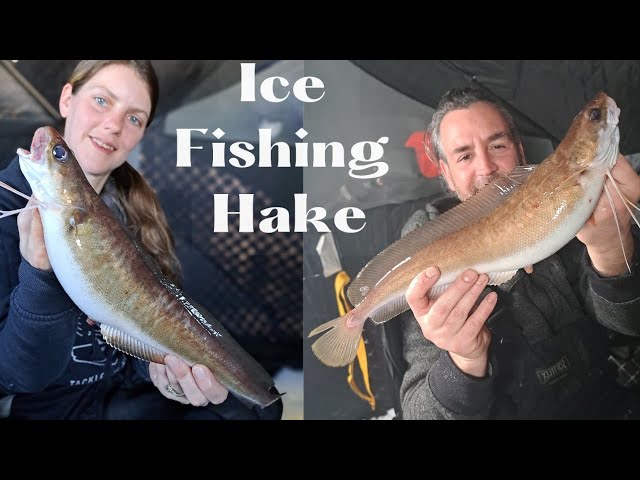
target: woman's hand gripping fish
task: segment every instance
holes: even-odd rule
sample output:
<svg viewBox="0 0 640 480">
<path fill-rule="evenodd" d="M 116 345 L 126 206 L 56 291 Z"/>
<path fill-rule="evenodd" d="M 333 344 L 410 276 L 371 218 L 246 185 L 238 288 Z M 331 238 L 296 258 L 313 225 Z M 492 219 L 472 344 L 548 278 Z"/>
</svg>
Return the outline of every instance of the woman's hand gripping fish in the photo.
<svg viewBox="0 0 640 480">
<path fill-rule="evenodd" d="M 619 139 L 618 119 L 620 111 L 615 102 L 604 93 L 599 93 L 575 118 L 563 140 L 553 153 L 538 166 L 521 166 L 486 186 L 479 193 L 397 241 L 369 262 L 360 272 L 349 287 L 347 294 L 355 308 L 343 316 L 321 325 L 312 331 L 309 337 L 329 330 L 312 345 L 313 352 L 324 364 L 335 367 L 346 365 L 353 361 L 364 324 L 368 318 L 379 325 L 409 309 L 405 294 L 412 280 L 429 266 L 437 266 L 442 274 L 427 294 L 434 300 L 466 269 L 488 274 L 490 285 L 500 285 L 514 276 L 518 269 L 530 266 L 554 254 L 573 239 L 592 214 L 604 188 L 610 201 L 611 197 L 604 183 L 608 175 L 636 224 L 640 225 L 628 206 L 638 208 L 621 194 L 610 172 L 618 157 Z"/>
<path fill-rule="evenodd" d="M 195 364 L 205 364 L 226 388 L 240 398 L 265 408 L 280 397 L 268 372 L 239 345 L 209 313 L 189 301 L 179 289 L 165 279 L 148 255 L 143 252 L 120 224 L 89 183 L 71 151 L 57 131 L 49 126 L 35 131 L 30 153 L 19 148 L 20 167 L 31 187 L 41 215 L 47 252 L 53 269 L 63 288 L 77 306 L 92 319 L 100 323 L 103 336 L 109 344 L 129 354 L 152 362 L 163 363 L 166 354 L 178 356 L 191 366 Z M 5 216 L 19 211 L 1 212 Z"/>
</svg>

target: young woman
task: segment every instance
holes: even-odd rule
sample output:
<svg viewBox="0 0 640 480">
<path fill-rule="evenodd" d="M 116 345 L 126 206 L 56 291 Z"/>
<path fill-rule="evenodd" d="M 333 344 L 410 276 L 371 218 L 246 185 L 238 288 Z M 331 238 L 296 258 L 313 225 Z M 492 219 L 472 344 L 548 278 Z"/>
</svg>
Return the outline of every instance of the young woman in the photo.
<svg viewBox="0 0 640 480">
<path fill-rule="evenodd" d="M 134 359 L 110 347 L 102 338 L 99 327 L 77 308 L 61 287 L 49 263 L 39 214 L 36 208 L 0 221 L 0 418 L 21 419 L 144 419 L 179 418 L 202 419 L 281 418 L 282 404 L 280 400 L 266 409 L 250 409 L 235 399 L 215 378 L 209 369 L 201 365 L 190 366 L 173 356 L 165 357 L 166 366 Z M 63 136 L 75 155 L 91 185 L 155 260 L 169 279 L 179 285 L 180 268 L 166 219 L 155 194 L 140 174 L 127 163 L 128 156 L 140 141 L 154 116 L 159 94 L 158 79 L 150 62 L 143 60 L 86 60 L 79 63 L 62 89 L 59 104 L 60 113 L 65 120 Z M 27 194 L 32 192 L 16 158 L 0 175 L 0 180 Z M 3 189 L 0 193 L 0 210 L 23 208 L 25 200 Z"/>
</svg>

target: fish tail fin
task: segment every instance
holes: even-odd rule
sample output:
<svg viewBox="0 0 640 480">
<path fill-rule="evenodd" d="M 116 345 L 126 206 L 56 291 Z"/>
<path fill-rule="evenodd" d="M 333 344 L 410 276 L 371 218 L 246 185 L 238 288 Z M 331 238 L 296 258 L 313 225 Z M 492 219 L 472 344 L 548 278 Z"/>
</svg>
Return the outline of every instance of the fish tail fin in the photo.
<svg viewBox="0 0 640 480">
<path fill-rule="evenodd" d="M 334 367 L 345 366 L 352 362 L 356 357 L 358 345 L 362 332 L 365 319 L 358 319 L 358 308 L 349 311 L 344 315 L 321 325 L 310 332 L 309 337 L 313 336 L 326 331 L 326 333 L 313 343 L 312 348 L 313 352 L 322 363 L 328 366 Z"/>
<path fill-rule="evenodd" d="M 268 396 L 260 403 L 256 403 L 256 400 L 241 395 L 237 393 L 230 392 L 230 394 L 233 394 L 238 401 L 244 405 L 249 409 L 253 408 L 257 405 L 262 409 L 266 408 L 287 394 L 284 392 L 280 393 L 275 386 L 271 386 L 268 391 Z"/>
</svg>

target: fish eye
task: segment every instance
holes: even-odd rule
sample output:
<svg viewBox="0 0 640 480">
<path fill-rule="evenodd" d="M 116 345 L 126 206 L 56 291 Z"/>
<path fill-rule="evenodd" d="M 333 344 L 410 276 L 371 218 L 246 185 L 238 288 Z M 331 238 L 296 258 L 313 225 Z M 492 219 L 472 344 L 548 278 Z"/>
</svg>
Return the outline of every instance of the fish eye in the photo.
<svg viewBox="0 0 640 480">
<path fill-rule="evenodd" d="M 601 117 L 601 113 L 600 109 L 596 108 L 594 108 L 589 111 L 589 119 L 592 121 L 596 121 L 600 119 Z"/>
<path fill-rule="evenodd" d="M 65 162 L 67 159 L 68 155 L 67 151 L 64 147 L 60 145 L 55 145 L 52 151 L 53 155 L 56 159 L 57 160 L 61 162 Z"/>
</svg>

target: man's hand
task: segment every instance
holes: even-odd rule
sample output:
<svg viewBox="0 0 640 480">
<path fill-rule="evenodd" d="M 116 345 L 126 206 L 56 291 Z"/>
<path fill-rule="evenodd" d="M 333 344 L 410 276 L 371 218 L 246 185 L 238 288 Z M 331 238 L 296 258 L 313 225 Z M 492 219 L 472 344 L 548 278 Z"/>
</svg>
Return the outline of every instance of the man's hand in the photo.
<svg viewBox="0 0 640 480">
<path fill-rule="evenodd" d="M 609 200 L 604 190 L 593 213 L 576 237 L 586 245 L 589 256 L 595 269 L 603 276 L 617 276 L 623 274 L 627 269 L 620 244 L 620 239 Z M 636 204 L 640 198 L 640 178 L 636 173 L 623 155 L 619 154 L 616 164 L 611 173 L 620 191 L 632 202 Z M 621 232 L 623 243 L 628 261 L 633 257 L 634 249 L 634 243 L 630 227 L 632 220 L 628 211 L 610 179 L 607 179 L 605 184 L 613 200 Z"/>
<path fill-rule="evenodd" d="M 225 401 L 229 391 L 220 384 L 208 368 L 202 365 L 195 365 L 191 369 L 185 362 L 174 356 L 168 354 L 165 358 L 165 365 L 150 362 L 149 367 L 150 376 L 153 383 L 166 398 L 185 404 L 191 404 L 195 406 L 205 406 L 210 402 L 214 404 L 219 404 Z"/>
<path fill-rule="evenodd" d="M 497 295 L 493 292 L 487 295 L 471 314 L 472 309 L 488 281 L 487 274 L 478 275 L 474 270 L 464 271 L 439 298 L 434 301 L 427 298 L 427 292 L 438 280 L 440 273 L 437 268 L 431 267 L 419 274 L 412 282 L 406 294 L 406 299 L 422 330 L 424 336 L 440 348 L 449 352 L 454 363 L 465 373 L 478 377 L 485 377 L 488 363 L 488 351 L 491 335 L 485 323 L 496 305 Z"/>
</svg>

